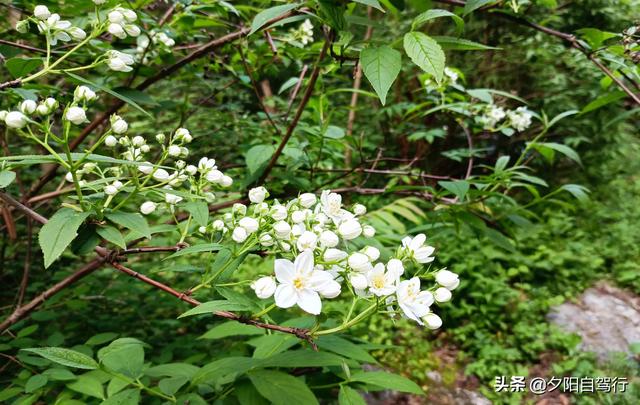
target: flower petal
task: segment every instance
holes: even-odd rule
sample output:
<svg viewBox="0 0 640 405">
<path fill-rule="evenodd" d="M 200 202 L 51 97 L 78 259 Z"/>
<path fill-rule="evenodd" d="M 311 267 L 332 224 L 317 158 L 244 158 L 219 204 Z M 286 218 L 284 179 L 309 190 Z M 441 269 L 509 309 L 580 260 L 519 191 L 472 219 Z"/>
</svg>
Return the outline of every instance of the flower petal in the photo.
<svg viewBox="0 0 640 405">
<path fill-rule="evenodd" d="M 411 250 L 415 251 L 424 245 L 424 244 L 426 240 L 426 235 L 421 233 L 421 234 L 416 235 L 412 240 L 410 244 Z"/>
<path fill-rule="evenodd" d="M 309 274 L 313 271 L 314 265 L 314 259 L 312 251 L 306 250 L 298 255 L 295 260 L 294 264 L 295 272 L 303 274 Z"/>
<path fill-rule="evenodd" d="M 281 284 L 276 289 L 274 299 L 275 297 L 275 303 L 278 307 L 283 308 L 289 308 L 293 306 L 297 303 L 298 299 L 298 295 L 295 289 L 292 285 L 288 284 L 285 285 Z"/>
<path fill-rule="evenodd" d="M 320 314 L 322 306 L 321 300 L 319 294 L 313 290 L 307 289 L 303 289 L 298 292 L 298 306 L 306 312 L 311 314 L 316 315 Z"/>
<path fill-rule="evenodd" d="M 274 268 L 277 280 L 281 283 L 292 283 L 295 276 L 295 270 L 294 263 L 286 259 L 276 259 L 275 261 Z"/>
</svg>

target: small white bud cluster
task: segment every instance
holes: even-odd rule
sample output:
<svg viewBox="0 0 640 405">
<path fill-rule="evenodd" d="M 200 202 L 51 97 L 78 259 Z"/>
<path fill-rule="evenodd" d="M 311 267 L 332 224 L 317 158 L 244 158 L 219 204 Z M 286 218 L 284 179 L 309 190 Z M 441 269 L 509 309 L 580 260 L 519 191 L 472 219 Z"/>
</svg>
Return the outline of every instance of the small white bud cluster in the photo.
<svg viewBox="0 0 640 405">
<path fill-rule="evenodd" d="M 484 109 L 484 113 L 476 118 L 479 124 L 482 125 L 485 130 L 498 131 L 507 128 L 512 128 L 518 131 L 524 131 L 531 125 L 533 114 L 524 106 L 519 107 L 514 110 L 506 110 L 503 108 L 489 103 Z"/>
<path fill-rule="evenodd" d="M 117 7 L 108 13 L 107 17 L 109 21 L 109 24 L 107 28 L 108 32 L 114 36 L 121 39 L 125 39 L 128 35 L 132 37 L 136 37 L 140 35 L 141 31 L 137 25 L 133 24 L 137 19 L 136 13 L 132 10 L 120 7 Z"/>
<path fill-rule="evenodd" d="M 49 97 L 39 103 L 35 100 L 25 100 L 19 104 L 16 111 L 0 111 L 0 121 L 4 121 L 8 128 L 20 129 L 28 125 L 31 118 L 35 114 L 42 116 L 45 116 L 53 113 L 58 106 L 58 102 L 53 98 Z"/>
<path fill-rule="evenodd" d="M 308 44 L 313 42 L 314 38 L 313 37 L 313 30 L 314 26 L 309 19 L 305 19 L 303 23 L 299 27 L 297 30 L 291 30 L 291 34 L 294 40 L 299 41 L 304 47 Z"/>
<path fill-rule="evenodd" d="M 175 45 L 175 40 L 162 31 L 157 31 L 153 30 L 149 32 L 149 36 L 144 34 L 139 36 L 136 41 L 137 45 L 135 50 L 136 54 L 136 59 L 142 63 L 147 64 L 162 53 L 170 53 Z"/>
<path fill-rule="evenodd" d="M 55 13 L 51 13 L 47 7 L 43 5 L 37 5 L 34 9 L 34 16 L 39 32 L 48 34 L 50 38 L 50 45 L 56 45 L 58 41 L 67 42 L 72 40 L 81 41 L 86 38 L 86 32 L 79 27 L 73 26 L 70 21 L 62 20 L 59 14 Z M 15 28 L 22 33 L 26 32 L 28 28 L 28 21 L 20 21 Z"/>
<path fill-rule="evenodd" d="M 106 53 L 106 62 L 108 67 L 112 70 L 122 72 L 127 72 L 132 71 L 133 68 L 131 66 L 135 63 L 134 59 L 131 55 L 115 50 L 111 50 Z"/>
</svg>

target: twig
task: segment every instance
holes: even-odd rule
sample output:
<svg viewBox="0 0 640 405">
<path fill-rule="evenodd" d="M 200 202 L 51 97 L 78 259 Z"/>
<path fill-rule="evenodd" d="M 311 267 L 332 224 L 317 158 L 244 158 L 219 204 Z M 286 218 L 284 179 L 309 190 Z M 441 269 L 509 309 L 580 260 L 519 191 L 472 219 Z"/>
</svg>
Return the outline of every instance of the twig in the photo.
<svg viewBox="0 0 640 405">
<path fill-rule="evenodd" d="M 305 76 L 308 69 L 308 65 L 306 63 L 303 67 L 297 82 L 292 92 L 288 102 L 288 106 L 287 111 L 284 117 L 284 121 L 286 122 L 287 121 L 294 101 L 300 89 Z"/>
<path fill-rule="evenodd" d="M 465 175 L 465 179 L 468 179 L 471 175 L 472 170 L 474 162 L 473 149 L 473 141 L 472 136 L 468 128 L 459 120 L 459 124 L 463 130 L 467 139 L 468 146 L 469 152 L 469 158 L 467 166 L 466 174 Z"/>
<path fill-rule="evenodd" d="M 158 23 L 159 27 L 162 27 L 167 21 L 171 16 L 175 10 L 178 3 L 176 0 L 169 8 L 168 8 L 161 18 Z"/>
<path fill-rule="evenodd" d="M 32 51 L 46 54 L 47 52 L 46 50 L 18 43 L 2 39 L 0 39 L 0 44 L 8 45 L 9 46 L 23 49 Z"/>
<path fill-rule="evenodd" d="M 310 77 L 308 85 L 294 117 L 288 127 L 286 132 L 277 149 L 257 182 L 259 184 L 263 184 L 276 163 L 279 157 L 282 153 L 287 143 L 291 137 L 314 90 L 315 84 L 319 75 L 320 65 L 326 54 L 327 50 L 331 43 L 329 39 L 326 39 L 316 61 L 314 68 Z"/>
<path fill-rule="evenodd" d="M 17 300 L 16 307 L 20 307 L 22 304 L 28 286 L 31 266 L 32 246 L 33 225 L 32 220 L 29 216 L 27 219 L 27 248 L 25 260 L 23 270 L 23 274 L 19 289 Z"/>
</svg>

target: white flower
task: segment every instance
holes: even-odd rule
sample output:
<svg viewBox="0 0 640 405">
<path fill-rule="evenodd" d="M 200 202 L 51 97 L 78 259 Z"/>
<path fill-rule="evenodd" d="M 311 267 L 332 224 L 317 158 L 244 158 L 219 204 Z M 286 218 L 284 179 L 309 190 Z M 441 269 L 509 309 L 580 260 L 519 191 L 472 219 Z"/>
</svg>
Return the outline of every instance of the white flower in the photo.
<svg viewBox="0 0 640 405">
<path fill-rule="evenodd" d="M 105 3 L 106 3 L 107 0 L 93 0 L 93 3 L 97 5 L 101 5 Z"/>
<path fill-rule="evenodd" d="M 111 135 L 110 135 L 106 137 L 104 142 L 106 146 L 111 147 L 112 147 L 116 146 L 118 142 L 117 138 Z M 140 169 L 142 172 L 141 166 Z"/>
<path fill-rule="evenodd" d="M 455 84 L 459 77 L 459 75 L 453 70 L 448 67 L 445 67 L 444 72 L 445 75 L 451 80 L 452 84 Z"/>
<path fill-rule="evenodd" d="M 267 197 L 268 193 L 265 187 L 259 186 L 261 187 L 256 187 L 249 190 L 248 196 L 250 201 L 253 203 L 257 204 L 262 203 L 265 199 Z"/>
<path fill-rule="evenodd" d="M 138 135 L 131 140 L 131 144 L 135 147 L 139 147 L 145 144 L 146 141 L 145 140 L 142 136 Z"/>
<path fill-rule="evenodd" d="M 395 259 L 390 259 L 388 263 L 387 264 L 387 270 L 392 273 L 395 274 L 396 278 L 398 278 L 404 274 L 404 267 L 402 261 L 394 258 Z"/>
<path fill-rule="evenodd" d="M 367 238 L 370 238 L 375 236 L 375 228 L 369 225 L 364 225 L 363 228 L 363 236 Z"/>
<path fill-rule="evenodd" d="M 207 180 L 208 181 L 212 183 L 220 183 L 223 177 L 223 173 L 220 171 L 216 169 L 212 170 L 210 170 L 205 176 Z"/>
<path fill-rule="evenodd" d="M 435 258 L 431 256 L 434 252 L 435 248 L 424 244 L 426 240 L 426 236 L 423 234 L 417 234 L 414 238 L 408 237 L 403 238 L 402 243 L 402 249 L 406 252 L 418 262 L 423 264 L 432 262 Z"/>
<path fill-rule="evenodd" d="M 124 24 L 124 29 L 127 34 L 132 37 L 136 37 L 140 35 L 141 31 L 139 27 L 133 24 L 126 24 L 125 26 Z"/>
<path fill-rule="evenodd" d="M 372 264 L 371 266 L 370 260 L 368 256 L 359 252 L 357 252 L 350 255 L 347 262 L 352 269 L 359 272 L 366 272 L 372 269 Z"/>
<path fill-rule="evenodd" d="M 302 211 L 298 210 L 295 211 L 291 213 L 291 220 L 296 224 L 304 222 L 306 218 L 306 213 Z"/>
<path fill-rule="evenodd" d="M 429 313 L 429 307 L 434 301 L 433 295 L 427 291 L 420 291 L 420 281 L 418 277 L 414 277 L 409 280 L 404 280 L 399 283 L 396 293 L 398 304 L 405 316 L 423 325 L 421 318 Z"/>
<path fill-rule="evenodd" d="M 241 219 L 240 218 L 239 225 L 242 227 L 249 233 L 252 233 L 258 230 L 259 226 L 259 224 L 257 220 L 253 218 L 249 217 L 245 217 Z"/>
<path fill-rule="evenodd" d="M 319 241 L 321 246 L 325 248 L 331 248 L 337 246 L 339 242 L 339 239 L 337 235 L 333 232 L 329 230 L 324 230 L 320 235 Z"/>
<path fill-rule="evenodd" d="M 233 182 L 232 178 L 226 175 L 224 175 L 221 180 L 219 184 L 223 187 L 229 187 L 231 186 Z"/>
<path fill-rule="evenodd" d="M 289 236 L 291 232 L 291 227 L 287 222 L 283 221 L 278 221 L 280 222 L 276 222 L 273 226 L 273 229 L 275 233 L 276 238 L 281 239 L 287 239 Z"/>
<path fill-rule="evenodd" d="M 332 193 L 328 190 L 324 190 L 321 195 L 320 199 L 321 203 L 322 211 L 336 224 L 340 223 L 343 219 L 349 217 L 350 213 L 342 209 L 342 197 L 336 193 Z"/>
<path fill-rule="evenodd" d="M 253 282 L 250 286 L 255 292 L 257 297 L 261 299 L 266 299 L 271 297 L 274 293 L 276 289 L 276 284 L 275 280 L 271 277 L 263 277 Z"/>
<path fill-rule="evenodd" d="M 434 297 L 436 302 L 442 303 L 450 301 L 452 297 L 451 291 L 447 289 L 448 288 L 440 287 L 434 292 Z"/>
<path fill-rule="evenodd" d="M 171 156 L 179 156 L 181 153 L 181 148 L 177 145 L 170 145 L 168 149 L 168 154 Z"/>
<path fill-rule="evenodd" d="M 42 5 L 37 5 L 34 9 L 34 16 L 39 19 L 44 20 L 48 19 L 51 15 L 51 14 L 49 10 L 46 6 Z"/>
<path fill-rule="evenodd" d="M 328 248 L 325 252 L 323 256 L 324 261 L 329 262 L 338 262 L 344 260 L 348 255 L 347 253 L 341 250 L 333 248 Z"/>
<path fill-rule="evenodd" d="M 299 202 L 301 206 L 305 208 L 309 208 L 315 204 L 317 199 L 314 193 L 304 193 L 299 196 Z"/>
<path fill-rule="evenodd" d="M 127 35 L 122 25 L 115 23 L 111 23 L 108 27 L 108 32 L 116 37 L 121 39 L 125 39 Z"/>
<path fill-rule="evenodd" d="M 165 134 L 161 133 L 159 133 L 155 135 L 155 137 L 156 141 L 160 143 L 164 143 L 164 142 L 166 138 Z"/>
<path fill-rule="evenodd" d="M 240 226 L 238 226 L 233 230 L 232 237 L 233 240 L 238 243 L 242 243 L 247 239 L 248 235 L 248 233 L 246 229 Z"/>
<path fill-rule="evenodd" d="M 97 97 L 96 93 L 89 88 L 89 87 L 81 85 L 76 88 L 74 92 L 74 99 L 78 102 L 85 101 L 89 102 L 95 100 Z"/>
<path fill-rule="evenodd" d="M 159 168 L 153 173 L 153 178 L 159 181 L 164 181 L 168 180 L 170 176 L 168 172 L 166 170 Z"/>
<path fill-rule="evenodd" d="M 36 111 L 37 106 L 36 102 L 33 100 L 26 100 L 21 103 L 19 108 L 22 113 L 27 114 L 31 114 Z"/>
<path fill-rule="evenodd" d="M 372 262 L 376 261 L 380 256 L 380 250 L 372 246 L 367 246 L 361 251 L 367 255 Z"/>
<path fill-rule="evenodd" d="M 273 219 L 277 221 L 283 220 L 287 217 L 288 213 L 286 207 L 280 204 L 279 204 L 271 206 L 270 214 Z"/>
<path fill-rule="evenodd" d="M 123 22 L 124 22 L 124 15 L 120 12 L 116 10 L 112 10 L 114 11 L 109 12 L 107 17 L 111 23 L 119 24 Z"/>
<path fill-rule="evenodd" d="M 381 296 L 386 296 L 395 292 L 397 278 L 392 271 L 385 272 L 385 267 L 382 263 L 378 263 L 372 270 L 367 273 L 367 278 L 369 289 L 374 295 Z"/>
<path fill-rule="evenodd" d="M 284 259 L 276 259 L 275 264 L 275 273 L 279 284 L 276 289 L 275 294 L 275 302 L 278 307 L 283 308 L 289 308 L 297 305 L 304 311 L 314 315 L 320 314 L 322 306 L 320 294 L 334 293 L 340 290 L 340 286 L 328 272 L 320 270 L 314 270 L 314 263 L 313 254 L 309 251 L 305 251 L 296 257 L 295 262 Z"/>
<path fill-rule="evenodd" d="M 351 240 L 357 238 L 362 232 L 362 228 L 360 224 L 357 220 L 353 219 L 349 219 L 339 225 L 338 229 L 338 233 L 346 240 Z"/>
<path fill-rule="evenodd" d="M 510 120 L 511 126 L 515 129 L 519 131 L 523 131 L 529 127 L 531 123 L 532 114 L 524 107 L 519 107 L 514 111 L 509 111 L 507 114 Z"/>
<path fill-rule="evenodd" d="M 190 175 L 195 175 L 197 172 L 197 167 L 193 165 L 187 165 L 185 169 L 186 172 Z"/>
<path fill-rule="evenodd" d="M 428 328 L 434 330 L 440 328 L 442 325 L 442 320 L 439 316 L 434 313 L 430 312 L 422 318 L 422 319 Z"/>
<path fill-rule="evenodd" d="M 77 125 L 79 125 L 87 121 L 86 114 L 84 109 L 80 107 L 74 106 L 75 107 L 70 107 L 67 111 L 65 115 L 66 120 L 67 120 Z"/>
<path fill-rule="evenodd" d="M 74 181 L 73 176 L 74 175 L 70 172 L 67 172 L 65 176 L 65 180 L 68 182 L 72 182 Z"/>
<path fill-rule="evenodd" d="M 169 193 L 165 193 L 165 201 L 169 204 L 174 205 L 179 203 L 183 198 L 180 196 L 173 194 Z"/>
<path fill-rule="evenodd" d="M 140 212 L 145 215 L 148 215 L 155 211 L 157 204 L 151 201 L 147 201 L 140 205 Z"/>
<path fill-rule="evenodd" d="M 368 281 L 367 276 L 361 273 L 353 273 L 349 275 L 349 280 L 351 284 L 355 290 L 365 290 L 368 285 Z"/>
<path fill-rule="evenodd" d="M 132 10 L 119 7 L 116 9 L 121 13 L 122 13 L 124 17 L 127 22 L 132 22 L 136 21 L 137 17 L 136 13 Z"/>
<path fill-rule="evenodd" d="M 116 134 L 121 134 L 125 133 L 128 129 L 128 123 L 124 120 L 119 117 L 117 119 L 113 120 L 112 125 L 111 123 L 112 131 Z"/>
<path fill-rule="evenodd" d="M 367 211 L 366 207 L 364 205 L 360 204 L 355 204 L 353 208 L 353 210 L 354 214 L 359 216 L 364 215 Z"/>
<path fill-rule="evenodd" d="M 78 27 L 72 27 L 67 30 L 67 31 L 72 38 L 78 41 L 84 40 L 86 37 L 86 32 L 80 28 Z"/>
<path fill-rule="evenodd" d="M 221 220 L 214 220 L 212 224 L 212 229 L 216 231 L 220 231 L 220 230 L 224 229 L 224 222 Z"/>
<path fill-rule="evenodd" d="M 118 188 L 116 186 L 112 185 L 107 185 L 104 189 L 104 193 L 109 196 L 114 195 L 118 192 Z"/>
<path fill-rule="evenodd" d="M 297 241 L 296 245 L 299 251 L 309 250 L 313 250 L 316 248 L 318 239 L 317 235 L 315 233 L 308 231 L 304 231 L 300 236 Z"/>
<path fill-rule="evenodd" d="M 189 130 L 185 128 L 178 128 L 175 132 L 174 136 L 176 140 L 181 141 L 187 139 L 191 139 L 191 136 Z"/>
<path fill-rule="evenodd" d="M 260 235 L 259 239 L 259 243 L 263 246 L 267 247 L 272 246 L 274 245 L 274 241 L 273 237 L 269 234 L 268 233 L 264 233 Z"/>
<path fill-rule="evenodd" d="M 436 282 L 449 290 L 453 290 L 458 287 L 460 281 L 457 274 L 445 269 L 439 271 L 435 274 Z"/>
<path fill-rule="evenodd" d="M 134 58 L 129 55 L 115 50 L 110 50 L 107 54 L 108 59 L 107 64 L 110 69 L 116 71 L 124 72 L 128 72 L 132 70 L 131 66 L 134 62 Z"/>
</svg>

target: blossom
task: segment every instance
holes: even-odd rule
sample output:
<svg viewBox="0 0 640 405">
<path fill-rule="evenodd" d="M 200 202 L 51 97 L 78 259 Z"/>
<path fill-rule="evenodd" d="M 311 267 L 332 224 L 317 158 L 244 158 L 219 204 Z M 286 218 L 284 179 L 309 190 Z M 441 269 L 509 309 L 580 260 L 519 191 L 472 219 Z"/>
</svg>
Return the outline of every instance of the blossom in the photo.
<svg viewBox="0 0 640 405">
<path fill-rule="evenodd" d="M 386 296 L 395 292 L 397 278 L 394 272 L 389 271 L 385 271 L 385 266 L 381 263 L 377 263 L 372 270 L 369 271 L 367 275 L 367 280 L 370 291 L 375 295 L 380 296 Z"/>
<path fill-rule="evenodd" d="M 266 276 L 260 278 L 252 283 L 250 286 L 255 292 L 257 297 L 261 299 L 266 299 L 271 297 L 274 293 L 276 289 L 276 284 L 275 280 L 271 277 Z"/>
<path fill-rule="evenodd" d="M 309 208 L 315 204 L 317 199 L 314 193 L 304 193 L 300 195 L 298 200 L 299 200 L 300 205 L 305 208 Z"/>
<path fill-rule="evenodd" d="M 117 115 L 115 115 L 111 117 L 111 123 L 112 131 L 116 134 L 121 134 L 125 133 L 128 129 L 128 123 Z"/>
<path fill-rule="evenodd" d="M 249 217 L 243 217 L 238 223 L 239 225 L 245 229 L 248 233 L 252 233 L 258 230 L 259 226 L 259 224 L 257 220 L 253 218 Z"/>
<path fill-rule="evenodd" d="M 392 273 L 395 274 L 396 278 L 398 278 L 404 274 L 404 267 L 402 261 L 398 259 L 393 258 L 388 261 L 387 266 L 387 270 Z"/>
<path fill-rule="evenodd" d="M 273 226 L 273 229 L 275 233 L 275 236 L 279 239 L 287 239 L 289 236 L 291 232 L 291 227 L 288 223 L 283 221 L 278 221 L 280 222 L 276 222 Z"/>
<path fill-rule="evenodd" d="M 170 156 L 179 156 L 181 153 L 181 148 L 177 145 L 170 145 L 167 151 Z"/>
<path fill-rule="evenodd" d="M 338 230 L 339 234 L 346 240 L 351 240 L 357 238 L 362 232 L 362 227 L 358 221 L 354 219 L 348 219 L 339 225 Z"/>
<path fill-rule="evenodd" d="M 232 185 L 233 181 L 231 177 L 226 175 L 224 175 L 221 180 L 219 184 L 223 187 L 229 187 Z"/>
<path fill-rule="evenodd" d="M 519 107 L 514 111 L 508 111 L 507 114 L 510 121 L 511 126 L 518 131 L 523 131 L 529 127 L 531 123 L 532 114 L 524 107 Z"/>
<path fill-rule="evenodd" d="M 361 251 L 367 255 L 372 262 L 377 260 L 380 256 L 380 250 L 372 246 L 367 246 Z"/>
<path fill-rule="evenodd" d="M 344 218 L 352 216 L 346 210 L 342 209 L 342 198 L 339 194 L 330 192 L 329 190 L 324 190 L 321 195 L 320 200 L 321 204 L 321 208 L 324 214 L 328 216 L 336 225 L 340 223 Z"/>
<path fill-rule="evenodd" d="M 405 316 L 417 322 L 422 325 L 424 324 L 421 318 L 429 313 L 429 307 L 434 301 L 433 295 L 427 291 L 420 291 L 420 281 L 418 277 L 413 277 L 412 279 L 400 281 L 396 291 L 396 297 L 400 308 L 403 312 Z"/>
<path fill-rule="evenodd" d="M 434 313 L 430 312 L 422 318 L 422 319 L 426 325 L 429 329 L 437 329 L 441 327 L 442 325 L 442 320 L 439 316 Z"/>
<path fill-rule="evenodd" d="M 116 146 L 118 142 L 117 138 L 111 135 L 110 135 L 106 137 L 104 142 L 106 146 L 111 147 L 112 147 Z M 142 166 L 140 166 L 140 170 L 142 171 Z"/>
<path fill-rule="evenodd" d="M 409 237 L 405 237 L 402 241 L 403 249 L 409 256 L 414 258 L 417 262 L 422 264 L 431 262 L 435 259 L 432 255 L 435 250 L 435 248 L 424 244 L 426 240 L 426 236 L 423 234 L 418 234 L 413 238 Z"/>
<path fill-rule="evenodd" d="M 155 211 L 157 204 L 151 201 L 147 201 L 140 205 L 140 212 L 145 215 L 148 215 Z"/>
<path fill-rule="evenodd" d="M 337 235 L 333 232 L 329 230 L 325 230 L 320 234 L 319 241 L 321 246 L 327 248 L 331 248 L 337 246 L 339 242 L 339 239 Z"/>
<path fill-rule="evenodd" d="M 368 285 L 368 281 L 367 276 L 361 273 L 353 273 L 349 275 L 349 280 L 351 284 L 355 290 L 365 290 Z"/>
<path fill-rule="evenodd" d="M 263 202 L 268 195 L 268 193 L 265 187 L 259 186 L 261 187 L 256 187 L 251 189 L 248 194 L 249 200 L 253 203 L 258 204 Z"/>
<path fill-rule="evenodd" d="M 458 287 L 460 281 L 457 274 L 445 269 L 444 269 L 437 272 L 435 276 L 437 283 L 449 290 L 453 290 Z"/>
<path fill-rule="evenodd" d="M 360 204 L 355 204 L 353 208 L 353 210 L 354 214 L 359 216 L 364 215 L 367 211 L 366 207 L 364 205 Z"/>
<path fill-rule="evenodd" d="M 312 250 L 316 248 L 318 239 L 317 235 L 314 232 L 306 231 L 301 234 L 296 243 L 297 248 L 301 251 L 308 250 Z"/>
<path fill-rule="evenodd" d="M 37 106 L 36 102 L 33 100 L 24 100 L 20 105 L 20 111 L 25 114 L 31 114 L 36 110 Z"/>
<path fill-rule="evenodd" d="M 363 236 L 367 238 L 370 238 L 375 236 L 375 228 L 369 225 L 365 225 L 361 228 L 363 229 L 362 232 Z"/>
<path fill-rule="evenodd" d="M 66 120 L 67 120 L 77 125 L 79 125 L 87 121 L 86 114 L 84 109 L 80 107 L 74 106 L 75 107 L 70 107 L 67 111 L 65 115 Z"/>
<path fill-rule="evenodd" d="M 48 19 L 51 15 L 50 11 L 49 10 L 46 6 L 42 5 L 37 5 L 34 9 L 34 16 L 39 19 L 44 20 Z"/>
<path fill-rule="evenodd" d="M 448 68 L 450 67 L 445 67 L 444 72 L 444 73 L 450 80 L 452 84 L 455 84 L 457 81 L 459 77 L 458 73 L 452 69 Z"/>
<path fill-rule="evenodd" d="M 153 178 L 159 181 L 165 181 L 169 179 L 169 174 L 166 170 L 159 168 L 153 173 Z"/>
<path fill-rule="evenodd" d="M 109 196 L 114 195 L 118 192 L 118 188 L 116 186 L 112 185 L 107 185 L 104 189 L 104 193 Z"/>
<path fill-rule="evenodd" d="M 132 70 L 131 64 L 132 66 L 134 62 L 134 58 L 129 55 L 115 50 L 112 50 L 107 52 L 107 64 L 110 69 L 116 71 L 124 72 L 128 72 Z"/>
<path fill-rule="evenodd" d="M 269 234 L 268 233 L 264 233 L 260 235 L 259 240 L 260 244 L 263 246 L 267 247 L 272 246 L 274 245 L 274 241 L 273 237 Z"/>
<path fill-rule="evenodd" d="M 275 220 L 278 221 L 284 220 L 287 216 L 288 215 L 287 208 L 281 204 L 277 204 L 277 205 L 272 206 L 270 212 L 271 217 Z"/>
<path fill-rule="evenodd" d="M 222 172 L 216 169 L 215 169 L 208 171 L 205 177 L 209 182 L 214 183 L 220 183 L 223 177 L 224 176 Z"/>
<path fill-rule="evenodd" d="M 325 252 L 323 256 L 323 260 L 327 262 L 338 262 L 344 260 L 348 255 L 347 253 L 338 249 L 332 248 L 328 248 Z"/>
<path fill-rule="evenodd" d="M 97 97 L 96 93 L 88 87 L 83 85 L 81 85 L 76 88 L 74 92 L 74 100 L 77 102 L 85 101 L 88 102 L 95 100 Z"/>
<path fill-rule="evenodd" d="M 165 196 L 165 201 L 169 204 L 174 205 L 179 203 L 183 198 L 180 196 L 174 194 L 168 193 L 166 193 Z"/>
<path fill-rule="evenodd" d="M 434 292 L 434 297 L 436 302 L 442 303 L 450 301 L 450 300 L 452 296 L 451 292 L 447 288 L 441 287 Z"/>
<path fill-rule="evenodd" d="M 78 41 L 84 40 L 86 37 L 86 32 L 80 28 L 78 27 L 70 27 L 67 31 L 70 36 L 74 39 Z"/>
<path fill-rule="evenodd" d="M 336 291 L 340 292 L 340 286 L 329 273 L 323 270 L 315 270 L 313 254 L 311 251 L 304 251 L 296 257 L 294 262 L 284 259 L 276 259 L 274 268 L 277 280 L 280 284 L 277 287 L 275 293 L 275 302 L 278 307 L 283 308 L 289 308 L 297 305 L 304 311 L 314 315 L 320 314 L 322 306 L 320 296 L 336 296 Z"/>
<path fill-rule="evenodd" d="M 235 242 L 239 243 L 243 243 L 247 238 L 248 237 L 248 233 L 246 229 L 240 226 L 238 226 L 233 230 L 232 234 L 232 238 Z"/>
<path fill-rule="evenodd" d="M 369 257 L 363 253 L 357 252 L 350 255 L 347 261 L 348 265 L 354 270 L 360 272 L 364 272 L 369 271 L 372 267 Z"/>
</svg>

